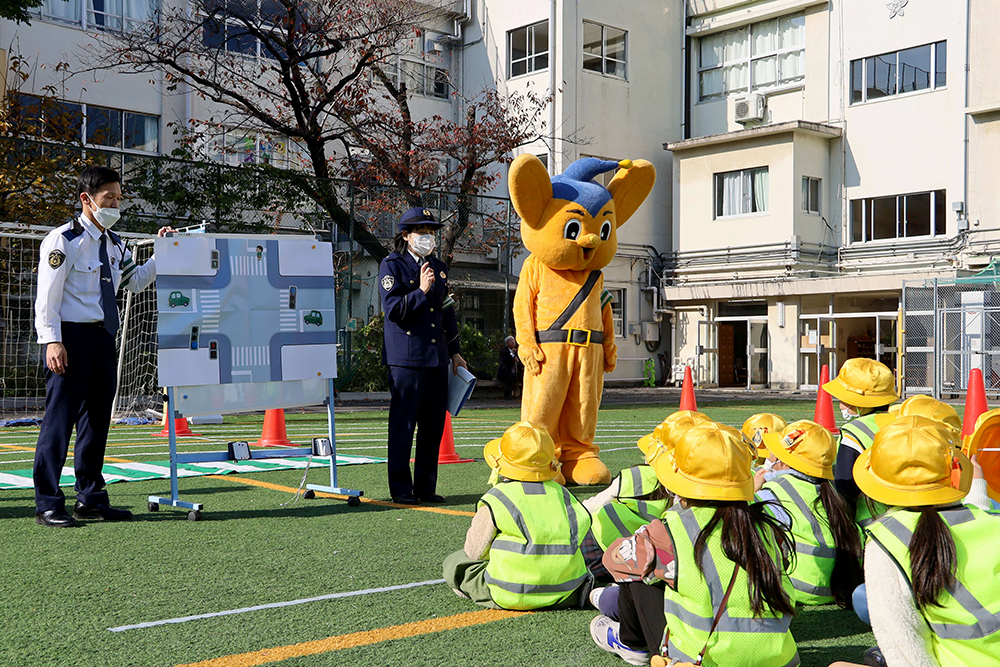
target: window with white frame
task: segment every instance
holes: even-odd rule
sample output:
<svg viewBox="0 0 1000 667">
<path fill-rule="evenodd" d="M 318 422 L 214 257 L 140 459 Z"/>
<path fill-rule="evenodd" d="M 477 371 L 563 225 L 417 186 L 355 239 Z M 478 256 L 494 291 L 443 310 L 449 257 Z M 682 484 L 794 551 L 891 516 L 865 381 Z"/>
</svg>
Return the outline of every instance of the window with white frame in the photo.
<svg viewBox="0 0 1000 667">
<path fill-rule="evenodd" d="M 625 328 L 626 306 L 626 299 L 627 289 L 608 289 L 609 292 L 612 296 L 611 304 L 613 325 L 616 337 L 623 338 L 626 336 Z"/>
<path fill-rule="evenodd" d="M 159 153 L 159 116 L 144 114 L 94 105 L 52 100 L 26 94 L 17 94 L 14 110 L 26 118 L 37 118 L 37 137 L 57 141 L 84 142 L 88 145 L 131 152 Z"/>
<path fill-rule="evenodd" d="M 924 90 L 932 90 L 943 88 L 947 81 L 947 48 L 945 40 L 933 44 L 929 44 L 851 61 L 851 104 L 861 103 L 877 99 Z"/>
<path fill-rule="evenodd" d="M 699 100 L 721 98 L 731 94 L 801 85 L 805 77 L 805 14 L 797 13 L 702 37 L 699 41 Z"/>
<path fill-rule="evenodd" d="M 851 242 L 856 243 L 910 237 L 940 236 L 946 234 L 946 190 L 936 190 L 934 191 L 851 200 Z"/>
<path fill-rule="evenodd" d="M 512 30 L 507 33 L 508 73 L 508 78 L 547 69 L 549 65 L 549 28 L 547 20 Z"/>
<path fill-rule="evenodd" d="M 802 210 L 805 212 L 819 215 L 821 213 L 820 208 L 821 179 L 803 176 L 802 181 Z"/>
<path fill-rule="evenodd" d="M 203 45 L 207 48 L 216 48 L 231 53 L 237 53 L 247 56 L 265 58 L 275 58 L 270 47 L 251 34 L 246 23 L 262 31 L 270 31 L 274 29 L 274 25 L 287 15 L 287 10 L 279 0 L 205 0 L 204 7 L 209 14 L 203 21 Z"/>
<path fill-rule="evenodd" d="M 622 30 L 583 20 L 584 37 L 583 48 L 583 69 L 588 70 L 623 79 L 627 77 L 627 31 Z"/>
<path fill-rule="evenodd" d="M 222 133 L 215 136 L 208 150 L 211 159 L 230 165 L 263 164 L 282 169 L 301 169 L 308 163 L 305 149 L 298 143 L 285 137 L 274 137 L 261 132 L 235 129 L 227 129 Z"/>
<path fill-rule="evenodd" d="M 154 20 L 159 6 L 158 0 L 42 0 L 41 6 L 33 10 L 43 18 L 78 24 L 82 27 L 112 30 L 135 30 L 148 21 Z"/>
<path fill-rule="evenodd" d="M 714 218 L 719 218 L 768 212 L 769 175 L 768 167 L 755 168 L 718 173 L 714 174 L 715 188 L 715 203 Z"/>
</svg>

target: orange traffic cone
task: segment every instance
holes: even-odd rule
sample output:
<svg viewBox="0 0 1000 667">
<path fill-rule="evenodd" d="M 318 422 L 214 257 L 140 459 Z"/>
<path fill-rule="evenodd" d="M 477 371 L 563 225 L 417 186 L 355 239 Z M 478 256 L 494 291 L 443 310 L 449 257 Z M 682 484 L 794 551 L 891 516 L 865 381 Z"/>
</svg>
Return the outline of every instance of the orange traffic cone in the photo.
<svg viewBox="0 0 1000 667">
<path fill-rule="evenodd" d="M 439 451 L 439 458 L 438 463 L 441 464 L 472 462 L 474 459 L 462 459 L 456 453 L 450 412 L 446 412 L 446 419 Z"/>
<path fill-rule="evenodd" d="M 680 411 L 690 410 L 691 411 L 697 411 L 697 405 L 693 385 L 692 371 L 690 366 L 685 366 L 685 372 L 679 408 Z"/>
<path fill-rule="evenodd" d="M 822 388 L 829 380 L 829 369 L 828 365 L 823 365 L 821 369 L 819 385 L 814 413 L 814 422 L 821 425 L 834 435 L 839 434 L 839 430 L 836 425 L 832 396 Z"/>
<path fill-rule="evenodd" d="M 177 418 L 174 420 L 175 426 L 175 437 L 195 437 L 203 435 L 201 434 L 192 432 L 189 427 L 188 422 L 186 418 Z M 169 428 L 164 417 L 164 424 L 162 432 L 150 434 L 155 437 L 169 437 Z"/>
<path fill-rule="evenodd" d="M 190 430 L 187 419 L 183 418 L 177 418 L 174 420 L 175 426 L 175 433 L 176 437 L 195 437 L 200 436 L 203 434 L 194 433 Z M 155 437 L 169 437 L 169 428 L 167 424 L 168 404 L 165 400 L 163 406 L 163 414 L 164 416 L 162 420 L 163 427 L 162 432 L 150 434 Z"/>
<path fill-rule="evenodd" d="M 265 414 L 261 438 L 253 445 L 262 447 L 277 446 L 293 446 L 287 437 L 284 413 L 283 409 L 268 409 Z"/>
<path fill-rule="evenodd" d="M 963 417 L 963 426 L 962 433 L 963 437 L 973 435 L 976 421 L 980 415 L 988 411 L 988 406 L 985 391 L 984 381 L 981 369 L 974 368 L 970 370 L 965 407 Z"/>
</svg>

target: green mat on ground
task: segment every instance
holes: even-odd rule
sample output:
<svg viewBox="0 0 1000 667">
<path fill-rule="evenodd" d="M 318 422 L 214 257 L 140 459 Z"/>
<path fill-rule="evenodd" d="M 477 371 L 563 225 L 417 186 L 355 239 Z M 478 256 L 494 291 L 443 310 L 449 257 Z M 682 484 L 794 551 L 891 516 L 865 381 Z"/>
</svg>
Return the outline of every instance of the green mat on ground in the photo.
<svg viewBox="0 0 1000 667">
<path fill-rule="evenodd" d="M 225 461 L 178 464 L 178 477 L 188 477 L 237 473 L 248 473 L 305 468 L 309 463 L 308 457 L 290 457 L 240 461 Z M 154 461 L 156 462 L 106 463 L 102 470 L 106 483 L 149 480 L 170 478 L 170 461 Z M 33 489 L 32 469 L 0 471 L 0 489 Z M 337 454 L 337 466 L 387 462 L 386 458 Z M 76 480 L 73 469 L 64 466 L 59 486 L 74 486 Z M 313 457 L 311 467 L 329 467 L 329 457 Z"/>
</svg>

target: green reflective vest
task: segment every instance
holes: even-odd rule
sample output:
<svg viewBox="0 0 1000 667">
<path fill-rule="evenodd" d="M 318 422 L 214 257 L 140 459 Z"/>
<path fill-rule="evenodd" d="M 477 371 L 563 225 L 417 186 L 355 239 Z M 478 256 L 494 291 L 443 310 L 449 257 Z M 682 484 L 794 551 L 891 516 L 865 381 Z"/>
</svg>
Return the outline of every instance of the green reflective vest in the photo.
<svg viewBox="0 0 1000 667">
<path fill-rule="evenodd" d="M 819 501 L 819 486 L 790 474 L 784 474 L 766 483 L 762 487 L 772 492 L 792 519 L 791 532 L 795 541 L 796 559 L 788 573 L 795 591 L 795 603 L 809 605 L 833 604 L 834 600 L 830 584 L 836 556 L 835 541 L 823 506 Z"/>
<path fill-rule="evenodd" d="M 665 587 L 664 604 L 668 635 L 668 658 L 693 663 L 707 643 L 707 648 L 702 665 L 708 667 L 793 667 L 800 664 L 795 642 L 789 630 L 791 617 L 766 614 L 758 619 L 752 616 L 746 571 L 741 568 L 727 605 L 714 632 L 708 636 L 713 621 L 736 566 L 725 556 L 722 546 L 720 522 L 707 541 L 707 551 L 702 560 L 703 570 L 699 571 L 695 558 L 694 545 L 701 530 L 713 517 L 715 509 L 710 507 L 693 507 L 685 509 L 676 504 L 664 513 L 663 519 L 673 541 L 677 568 L 676 591 L 669 586 Z M 772 535 L 766 535 L 765 540 L 775 561 L 780 563 L 780 554 Z M 787 576 L 782 576 L 783 589 L 794 602 L 794 591 Z"/>
<path fill-rule="evenodd" d="M 928 606 L 920 611 L 932 631 L 931 648 L 940 666 L 1000 664 L 1000 580 L 997 576 L 996 536 L 1000 533 L 1000 518 L 972 506 L 957 506 L 940 510 L 939 514 L 951 531 L 957 551 L 956 583 L 941 594 L 937 601 L 944 606 Z M 868 528 L 869 535 L 892 557 L 912 587 L 912 573 L 908 546 L 920 516 L 918 512 L 896 507 L 885 516 L 873 522 Z"/>
<path fill-rule="evenodd" d="M 879 429 L 876 419 L 879 413 L 873 413 L 853 419 L 841 427 L 841 436 L 837 446 L 843 445 L 843 437 L 845 433 L 849 435 L 860 444 L 863 450 L 867 450 L 872 446 L 875 435 Z M 856 522 L 863 528 L 872 522 L 876 516 L 881 516 L 888 509 L 885 505 L 872 501 L 862 494 L 858 496 L 855 517 Z"/>
<path fill-rule="evenodd" d="M 652 493 L 661 487 L 653 468 L 647 465 L 640 465 L 625 469 L 619 474 L 620 486 L 616 498 L 600 507 L 594 516 L 592 529 L 596 540 L 604 552 L 616 539 L 631 536 L 639 528 L 660 517 L 672 501 L 667 499 L 653 501 L 639 499 Z"/>
<path fill-rule="evenodd" d="M 591 578 L 579 547 L 591 524 L 590 515 L 581 503 L 561 485 L 553 481 L 539 482 L 524 482 L 510 481 L 500 483 L 484 495 L 480 502 L 490 509 L 498 534 L 492 543 L 485 578 L 493 601 L 502 608 L 516 610 L 538 609 L 559 603 L 571 596 L 578 587 Z"/>
</svg>

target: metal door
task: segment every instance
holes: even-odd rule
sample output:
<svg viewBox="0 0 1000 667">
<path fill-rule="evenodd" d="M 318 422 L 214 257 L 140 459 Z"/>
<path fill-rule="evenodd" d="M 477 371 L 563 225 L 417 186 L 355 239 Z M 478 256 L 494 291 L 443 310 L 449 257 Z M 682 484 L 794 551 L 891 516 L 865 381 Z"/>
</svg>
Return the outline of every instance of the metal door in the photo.
<svg viewBox="0 0 1000 667">
<path fill-rule="evenodd" d="M 769 384 L 769 337 L 768 324 L 766 320 L 749 320 L 747 324 L 748 328 L 747 361 L 747 390 L 754 386 L 765 387 Z"/>
</svg>

